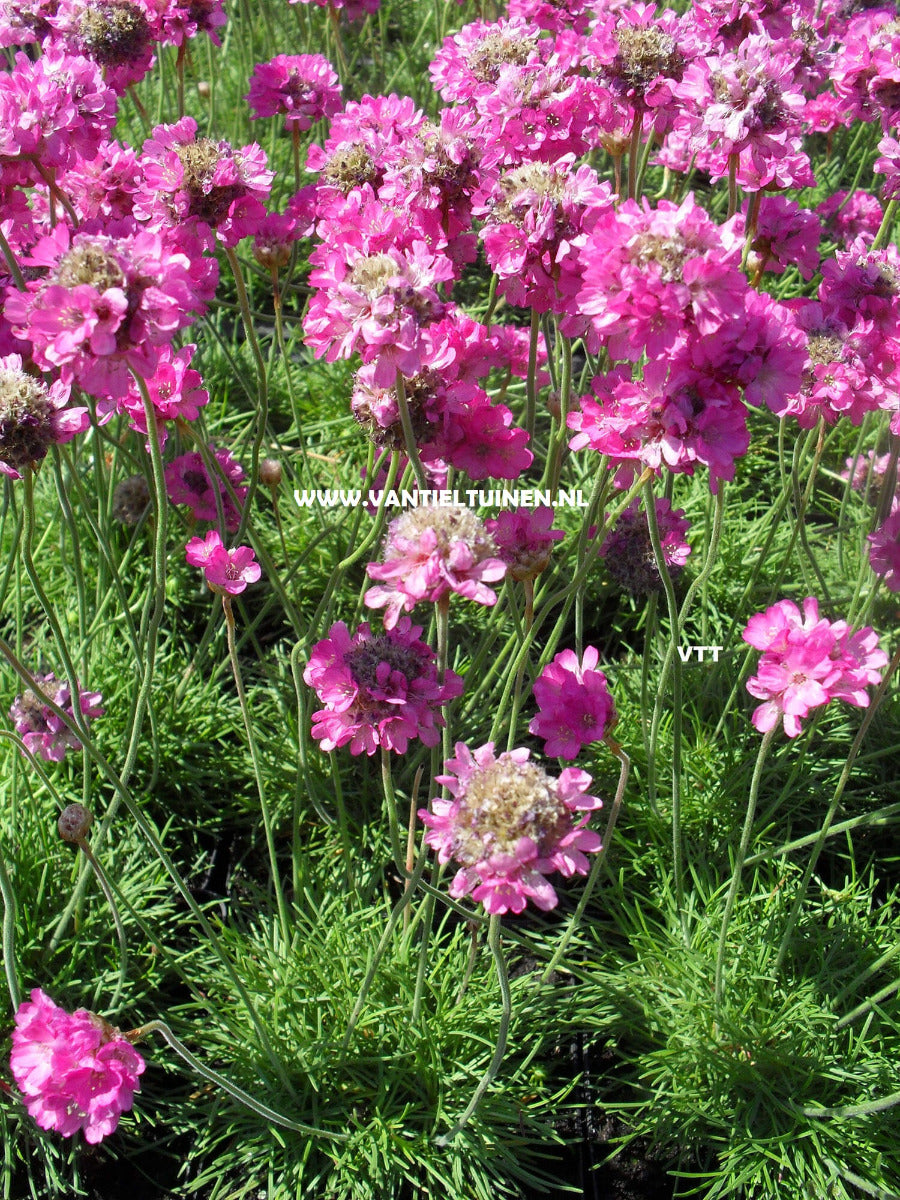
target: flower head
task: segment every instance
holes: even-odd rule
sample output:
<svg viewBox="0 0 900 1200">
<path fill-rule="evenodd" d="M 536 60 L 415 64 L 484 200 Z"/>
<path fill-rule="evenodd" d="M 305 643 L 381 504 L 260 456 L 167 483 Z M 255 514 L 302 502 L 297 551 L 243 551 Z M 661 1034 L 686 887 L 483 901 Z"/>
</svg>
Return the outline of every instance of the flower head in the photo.
<svg viewBox="0 0 900 1200">
<path fill-rule="evenodd" d="M 900 508 L 895 508 L 893 512 L 873 534 L 868 535 L 868 539 L 871 544 L 870 553 L 870 564 L 876 575 L 884 577 L 885 583 L 890 591 L 900 592 Z"/>
<path fill-rule="evenodd" d="M 45 701 L 49 700 L 74 720 L 74 711 L 70 686 L 51 673 L 35 675 L 38 692 L 28 689 L 15 699 L 9 713 L 15 728 L 28 750 L 35 756 L 48 761 L 61 761 L 69 749 L 82 749 L 82 744 L 58 715 L 51 710 Z M 103 714 L 101 694 L 79 690 L 77 696 L 80 711 L 86 722 Z"/>
<path fill-rule="evenodd" d="M 637 499 L 622 514 L 601 546 L 600 553 L 605 559 L 609 575 L 620 588 L 636 595 L 643 595 L 662 590 L 663 583 L 653 549 L 646 513 Z M 664 560 L 673 581 L 681 572 L 692 550 L 684 538 L 691 523 L 685 519 L 683 510 L 673 510 L 668 499 L 660 498 L 655 501 L 657 523 Z"/>
<path fill-rule="evenodd" d="M 48 386 L 38 378 L 24 370 L 22 357 L 14 354 L 0 358 L 0 472 L 17 479 L 22 469 L 34 465 L 45 457 L 51 444 L 70 441 L 76 434 L 84 431 L 89 423 L 88 410 L 84 407 L 65 409 L 70 389 L 57 381 Z"/>
<path fill-rule="evenodd" d="M 804 602 L 802 613 L 792 601 L 783 600 L 751 618 L 741 636 L 751 645 L 763 651 L 756 674 L 747 681 L 747 691 L 765 702 L 753 712 L 752 721 L 757 731 L 768 732 L 781 721 L 786 735 L 792 738 L 802 733 L 801 720 L 813 709 L 839 698 L 858 707 L 869 706 L 868 685 L 881 681 L 880 669 L 887 663 L 887 655 L 879 649 L 877 636 L 870 626 L 855 632 L 844 621 L 830 622 L 819 617 L 817 600 L 809 596 Z"/>
<path fill-rule="evenodd" d="M 438 744 L 443 719 L 438 711 L 441 705 L 462 694 L 463 679 L 449 670 L 442 684 L 438 682 L 434 651 L 420 639 L 421 627 L 413 625 L 408 617 L 401 617 L 394 629 L 374 635 L 368 623 L 361 624 L 352 638 L 343 621 L 332 625 L 328 638 L 315 644 L 303 676 L 327 707 L 313 714 L 312 736 L 321 740 L 322 749 L 330 751 L 349 742 L 351 754 L 373 754 L 379 745 L 403 754 L 411 739 L 419 738 L 427 747 Z"/>
<path fill-rule="evenodd" d="M 261 569 L 254 559 L 253 550 L 245 545 L 230 550 L 226 549 L 217 531 L 209 531 L 204 538 L 194 538 L 187 544 L 185 557 L 189 564 L 203 569 L 209 589 L 221 594 L 235 595 L 244 591 L 249 584 L 257 582 L 261 575 Z"/>
<path fill-rule="evenodd" d="M 485 527 L 494 539 L 499 557 L 506 563 L 508 576 L 517 581 L 532 580 L 549 565 L 553 543 L 563 538 L 563 531 L 551 528 L 554 517 L 554 510 L 546 505 L 531 509 L 502 510 L 497 517 L 486 520 Z"/>
<path fill-rule="evenodd" d="M 12 1037 L 11 1070 L 28 1109 L 40 1127 L 68 1137 L 83 1129 L 86 1142 L 95 1144 L 116 1130 L 121 1113 L 132 1109 L 134 1093 L 140 1090 L 139 1077 L 145 1069 L 144 1059 L 106 1020 L 82 1008 L 70 1014 L 55 1004 L 41 989 L 32 989 L 31 1000 L 18 1005 Z"/>
<path fill-rule="evenodd" d="M 375 608 L 385 607 L 384 627 L 390 629 L 395 626 L 401 611 L 409 611 L 421 600 L 436 602 L 453 591 L 489 607 L 496 603 L 496 593 L 486 584 L 503 579 L 507 566 L 497 555 L 496 545 L 479 517 L 460 505 L 412 508 L 391 522 L 384 543 L 382 563 L 368 563 L 368 575 L 388 585 L 371 588 L 365 594 L 365 604 Z"/>
<path fill-rule="evenodd" d="M 300 131 L 309 129 L 313 122 L 334 115 L 341 108 L 341 90 L 338 78 L 331 65 L 322 55 L 293 55 L 279 54 L 269 61 L 257 65 L 250 81 L 250 90 L 246 98 L 255 119 L 284 113 L 286 127 Z"/>
<path fill-rule="evenodd" d="M 217 517 L 216 492 L 220 495 L 226 531 L 235 532 L 240 523 L 241 515 L 218 473 L 213 479 L 207 470 L 203 457 L 199 452 L 190 452 L 176 458 L 166 465 L 164 472 L 167 496 L 172 503 L 188 505 L 195 520 L 216 521 Z M 231 484 L 239 505 L 243 502 L 249 488 L 242 486 L 245 475 L 240 463 L 225 449 L 217 450 L 210 446 L 222 474 Z"/>
<path fill-rule="evenodd" d="M 601 807 L 601 800 L 587 793 L 592 776 L 576 768 L 565 768 L 557 779 L 529 760 L 530 751 L 520 748 L 495 756 L 492 742 L 472 752 L 464 743 L 456 743 L 456 757 L 445 762 L 446 774 L 436 778 L 449 789 L 452 799 L 433 798 L 430 811 L 418 810 L 428 829 L 424 840 L 438 851 L 439 862 L 455 861 L 461 865 L 448 891 L 456 899 L 471 893 L 474 901 L 482 901 L 489 914 L 521 913 L 529 900 L 545 912 L 557 905 L 558 896 L 546 876 L 555 870 L 567 877 L 588 872 L 587 854 L 601 850 L 600 835 L 586 828 L 589 812 Z"/>
<path fill-rule="evenodd" d="M 617 717 L 604 673 L 596 669 L 600 654 L 595 647 L 587 646 L 580 662 L 572 650 L 563 650 L 543 669 L 533 685 L 533 691 L 539 714 L 529 723 L 529 731 L 545 740 L 544 753 L 573 760 L 584 746 L 602 739 Z"/>
</svg>

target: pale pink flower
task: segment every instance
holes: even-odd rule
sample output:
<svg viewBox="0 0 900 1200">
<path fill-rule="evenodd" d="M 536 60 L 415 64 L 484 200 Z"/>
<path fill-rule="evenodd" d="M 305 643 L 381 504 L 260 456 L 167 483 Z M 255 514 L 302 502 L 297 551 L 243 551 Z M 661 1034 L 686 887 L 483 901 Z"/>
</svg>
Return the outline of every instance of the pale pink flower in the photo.
<svg viewBox="0 0 900 1200">
<path fill-rule="evenodd" d="M 153 375 L 163 345 L 170 343 L 175 332 L 189 324 L 196 314 L 204 312 L 216 286 L 217 270 L 215 260 L 202 257 L 202 251 L 193 239 L 138 229 L 129 221 L 127 233 L 117 236 L 70 232 L 62 224 L 35 248 L 34 259 L 52 267 L 49 277 L 28 282 L 27 291 L 7 290 L 5 314 L 17 336 L 31 340 L 36 363 L 47 371 L 59 367 L 61 379 L 95 395 L 116 398 L 127 394 L 132 370 L 145 377 Z"/>
<path fill-rule="evenodd" d="M 181 46 L 201 32 L 206 33 L 215 45 L 222 45 L 217 30 L 226 24 L 227 20 L 223 0 L 154 0 L 159 12 L 162 30 L 161 40 L 165 43 Z"/>
<path fill-rule="evenodd" d="M 885 137 L 877 144 L 881 155 L 876 161 L 873 167 L 874 172 L 885 176 L 884 184 L 881 190 L 881 196 L 883 200 L 891 199 L 900 192 L 900 143 L 895 138 Z M 900 83 L 898 83 L 898 92 L 900 92 Z"/>
<path fill-rule="evenodd" d="M 158 363 L 153 375 L 144 381 L 153 407 L 157 436 L 160 446 L 164 446 L 167 439 L 165 422 L 180 419 L 191 422 L 199 417 L 200 409 L 209 402 L 209 394 L 202 386 L 202 376 L 190 366 L 197 345 L 187 344 L 176 352 L 168 345 L 161 349 Z M 141 393 L 136 383 L 132 379 L 127 395 L 118 401 L 117 408 L 128 415 L 130 428 L 142 433 L 148 433 L 146 415 Z"/>
<path fill-rule="evenodd" d="M 600 654 L 594 646 L 586 646 L 580 662 L 572 650 L 567 649 L 556 655 L 551 663 L 544 667 L 532 686 L 538 713 L 529 724 L 529 732 L 545 740 L 544 754 L 573 760 L 583 747 L 602 739 L 616 718 L 614 703 L 609 691 L 605 674 L 596 669 Z"/>
<path fill-rule="evenodd" d="M 181 455 L 165 466 L 164 472 L 167 495 L 172 504 L 186 504 L 195 520 L 214 521 L 218 519 L 216 491 L 221 499 L 226 531 L 234 532 L 240 524 L 241 515 L 218 472 L 213 478 L 209 474 L 200 451 Z M 217 450 L 209 446 L 222 473 L 231 485 L 240 506 L 249 491 L 243 484 L 245 477 L 241 464 L 225 449 Z"/>
<path fill-rule="evenodd" d="M 255 142 L 236 150 L 226 141 L 215 141 L 199 134 L 194 118 L 184 117 L 175 124 L 157 126 L 144 144 L 141 159 L 144 181 L 135 199 L 135 215 L 155 228 L 171 226 L 186 221 L 197 222 L 214 232 L 224 246 L 233 247 L 244 237 L 254 232 L 266 213 L 262 202 L 268 195 L 274 174 L 266 168 L 265 154 Z"/>
<path fill-rule="evenodd" d="M 72 53 L 83 55 L 94 62 L 102 69 L 105 82 L 121 96 L 131 84 L 141 81 L 154 64 L 153 48 L 160 31 L 156 12 L 149 0 L 60 0 L 50 20 L 56 40 Z"/>
<path fill-rule="evenodd" d="M 437 746 L 444 721 L 439 707 L 463 693 L 462 678 L 448 670 L 442 684 L 438 679 L 434 651 L 420 639 L 422 627 L 413 625 L 408 617 L 402 617 L 393 629 L 374 635 L 368 622 L 360 625 L 352 637 L 343 621 L 333 624 L 327 638 L 314 645 L 303 676 L 327 707 L 312 714 L 312 736 L 321 740 L 322 750 L 330 751 L 349 742 L 351 754 L 374 754 L 379 745 L 403 755 L 410 740 L 418 738 L 427 746 Z"/>
<path fill-rule="evenodd" d="M 15 699 L 9 713 L 15 728 L 28 750 L 34 755 L 48 761 L 60 762 L 69 750 L 79 750 L 83 745 L 61 718 L 47 706 L 46 699 L 50 700 L 74 721 L 74 710 L 70 686 L 67 682 L 58 680 L 52 672 L 34 676 L 38 691 L 27 690 Z M 101 693 L 78 690 L 77 698 L 80 711 L 86 722 L 103 714 Z"/>
<path fill-rule="evenodd" d="M 419 507 L 406 511 L 390 523 L 383 547 L 383 563 L 368 563 L 367 571 L 370 577 L 386 585 L 370 588 L 365 595 L 365 603 L 372 608 L 385 608 L 384 623 L 388 630 L 395 626 L 402 611 L 408 612 L 420 601 L 435 603 L 453 591 L 487 607 L 495 604 L 498 596 L 487 584 L 503 579 L 507 565 L 498 557 L 496 545 L 479 518 L 461 505 Z"/>
<path fill-rule="evenodd" d="M 454 861 L 461 865 L 448 890 L 455 899 L 469 894 L 491 914 L 521 913 L 529 900 L 545 912 L 556 906 L 558 897 L 546 876 L 555 870 L 567 877 L 588 872 L 587 854 L 602 849 L 601 836 L 586 827 L 590 814 L 603 803 L 587 792 L 592 776 L 569 766 L 555 779 L 531 761 L 528 749 L 517 749 L 495 756 L 493 742 L 472 751 L 462 742 L 455 744 L 456 757 L 444 763 L 446 774 L 435 778 L 451 792 L 452 799 L 432 798 L 430 811 L 423 809 L 418 814 L 428 828 L 424 840 L 437 851 L 439 863 Z"/>
<path fill-rule="evenodd" d="M 145 1071 L 145 1061 L 132 1045 L 104 1019 L 82 1008 L 70 1014 L 55 1004 L 41 989 L 32 989 L 30 1000 L 19 1004 L 12 1036 L 11 1070 L 29 1111 L 41 1128 L 69 1137 L 83 1129 L 86 1142 L 94 1145 L 116 1130 L 121 1114 L 132 1109 L 134 1093 L 140 1090 L 139 1076 Z"/>
<path fill-rule="evenodd" d="M 261 566 L 254 560 L 253 549 L 243 545 L 227 551 L 218 532 L 213 530 L 208 532 L 204 538 L 194 538 L 186 546 L 185 558 L 188 563 L 203 570 L 207 583 L 211 590 L 221 594 L 236 595 L 244 591 L 249 584 L 257 582 L 261 576 Z"/>
</svg>

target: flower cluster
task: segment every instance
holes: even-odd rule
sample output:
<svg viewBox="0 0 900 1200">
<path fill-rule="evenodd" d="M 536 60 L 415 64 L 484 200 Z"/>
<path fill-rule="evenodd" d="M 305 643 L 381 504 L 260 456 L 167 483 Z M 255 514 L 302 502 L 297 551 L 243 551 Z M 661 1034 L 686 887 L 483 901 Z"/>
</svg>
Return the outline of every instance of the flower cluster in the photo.
<svg viewBox="0 0 900 1200">
<path fill-rule="evenodd" d="M 580 662 L 572 650 L 561 651 L 542 671 L 534 683 L 533 692 L 539 713 L 529 724 L 529 732 L 545 740 L 544 750 L 547 755 L 575 759 L 583 746 L 602 739 L 617 717 L 604 673 L 596 669 L 600 653 L 594 646 L 587 646 Z"/>
<path fill-rule="evenodd" d="M 207 584 L 211 590 L 224 596 L 237 595 L 244 591 L 249 584 L 257 582 L 261 576 L 261 568 L 254 558 L 252 549 L 244 545 L 230 550 L 226 549 L 218 532 L 210 531 L 202 538 L 194 538 L 185 547 L 185 556 L 187 563 L 203 570 Z"/>
<path fill-rule="evenodd" d="M 460 867 L 448 890 L 455 899 L 469 894 L 491 914 L 521 913 L 529 900 L 544 911 L 554 908 L 559 900 L 546 875 L 557 870 L 566 877 L 588 873 L 587 854 L 601 850 L 601 836 L 586 827 L 590 812 L 600 808 L 602 801 L 587 792 L 592 776 L 577 768 L 565 768 L 556 779 L 531 761 L 528 749 L 517 749 L 495 756 L 493 742 L 472 751 L 463 743 L 456 743 L 456 757 L 444 763 L 446 773 L 435 780 L 449 789 L 452 799 L 432 798 L 430 810 L 418 810 L 427 828 L 425 841 L 438 852 L 438 862 L 456 861 Z"/>
<path fill-rule="evenodd" d="M 765 701 L 753 712 L 752 721 L 757 731 L 768 732 L 781 722 L 787 737 L 797 737 L 802 731 L 801 720 L 813 710 L 839 698 L 854 706 L 866 707 L 869 703 L 868 686 L 879 682 L 888 657 L 878 646 L 878 636 L 869 626 L 854 632 L 845 621 L 831 622 L 819 616 L 817 600 L 809 596 L 803 603 L 802 613 L 792 601 L 783 600 L 751 618 L 742 635 L 745 641 L 763 652 L 755 675 L 747 681 L 747 690 L 756 698 Z"/>
<path fill-rule="evenodd" d="M 328 637 L 315 645 L 303 674 L 305 682 L 314 688 L 326 708 L 313 713 L 312 737 L 320 739 L 323 750 L 330 751 L 349 742 L 351 754 L 374 754 L 379 745 L 403 755 L 410 740 L 418 738 L 427 746 L 437 745 L 444 722 L 439 707 L 462 694 L 463 680 L 452 671 L 447 671 L 442 683 L 438 679 L 434 651 L 420 639 L 422 627 L 413 625 L 408 617 L 401 617 L 394 628 L 374 635 L 368 623 L 361 624 L 352 636 L 343 621 L 331 626 Z"/>
<path fill-rule="evenodd" d="M 48 761 L 61 761 L 69 750 L 79 750 L 83 745 L 68 726 L 47 704 L 48 699 L 74 722 L 75 714 L 71 689 L 68 683 L 60 681 L 52 672 L 34 676 L 38 691 L 28 689 L 15 699 L 9 713 L 15 729 L 29 752 Z M 103 714 L 101 693 L 77 690 L 78 708 L 86 723 Z"/>
<path fill-rule="evenodd" d="M 28 1111 L 40 1127 L 70 1137 L 81 1129 L 88 1144 L 96 1144 L 116 1130 L 121 1114 L 132 1109 L 134 1093 L 140 1090 L 139 1078 L 146 1068 L 143 1058 L 121 1034 L 104 1019 L 82 1008 L 68 1014 L 40 989 L 31 990 L 31 999 L 20 1004 L 15 1016 L 10 1066 Z"/>
<path fill-rule="evenodd" d="M 382 584 L 367 590 L 365 603 L 372 608 L 385 608 L 384 624 L 388 630 L 395 626 L 402 611 L 410 611 L 420 601 L 436 602 L 453 592 L 487 606 L 495 604 L 498 596 L 487 584 L 502 580 L 507 566 L 498 555 L 496 544 L 478 517 L 465 507 L 452 505 L 435 507 L 425 506 L 407 511 L 391 522 L 383 545 L 383 562 L 367 564 L 368 575 Z"/>
</svg>

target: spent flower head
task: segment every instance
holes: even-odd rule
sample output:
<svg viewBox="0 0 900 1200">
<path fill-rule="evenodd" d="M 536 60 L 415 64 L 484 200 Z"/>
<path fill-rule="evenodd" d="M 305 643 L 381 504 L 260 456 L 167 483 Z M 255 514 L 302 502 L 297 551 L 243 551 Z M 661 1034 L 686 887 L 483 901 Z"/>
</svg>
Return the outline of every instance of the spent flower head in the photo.
<svg viewBox="0 0 900 1200">
<path fill-rule="evenodd" d="M 576 768 L 565 768 L 556 779 L 531 761 L 528 749 L 515 749 L 495 756 L 493 742 L 472 751 L 463 743 L 456 743 L 456 757 L 444 763 L 446 774 L 435 779 L 451 792 L 451 799 L 432 798 L 430 810 L 418 810 L 428 829 L 424 840 L 437 851 L 440 864 L 453 860 L 461 866 L 448 890 L 455 899 L 470 894 L 491 914 L 521 913 L 529 900 L 545 912 L 557 905 L 558 896 L 546 876 L 555 870 L 567 877 L 588 872 L 587 854 L 601 850 L 601 836 L 586 827 L 590 812 L 600 807 L 602 802 L 587 792 L 592 776 Z"/>
</svg>

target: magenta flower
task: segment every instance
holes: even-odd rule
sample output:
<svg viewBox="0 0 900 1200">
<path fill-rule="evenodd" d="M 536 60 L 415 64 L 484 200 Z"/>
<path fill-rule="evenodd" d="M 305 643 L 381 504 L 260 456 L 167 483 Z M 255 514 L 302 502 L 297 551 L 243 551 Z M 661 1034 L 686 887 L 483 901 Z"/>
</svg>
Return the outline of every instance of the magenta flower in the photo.
<svg viewBox="0 0 900 1200">
<path fill-rule="evenodd" d="M 204 31 L 215 45 L 222 45 L 217 30 L 227 22 L 222 0 L 188 0 L 184 2 L 177 0 L 156 0 L 157 9 L 159 9 L 162 28 L 162 41 L 180 47 L 199 33 Z"/>
<path fill-rule="evenodd" d="M 596 669 L 600 654 L 595 647 L 587 646 L 580 663 L 574 652 L 568 649 L 556 655 L 551 663 L 544 667 L 532 687 L 539 714 L 529 723 L 529 732 L 545 740 L 544 752 L 549 756 L 575 759 L 582 747 L 601 740 L 617 717 L 604 673 Z"/>
<path fill-rule="evenodd" d="M 894 592 L 900 591 L 900 507 L 895 507 L 893 512 L 873 534 L 868 535 L 868 539 L 871 544 L 870 553 L 870 564 L 876 575 L 883 577 L 887 588 Z"/>
<path fill-rule="evenodd" d="M 201 374 L 189 366 L 197 346 L 189 343 L 176 352 L 169 346 L 162 347 L 156 370 L 145 382 L 153 407 L 157 437 L 161 448 L 168 438 L 164 422 L 179 419 L 190 421 L 198 419 L 200 408 L 209 403 L 209 393 L 203 388 Z M 146 415 L 141 394 L 137 385 L 132 379 L 127 395 L 118 401 L 118 410 L 128 415 L 130 427 L 144 434 L 148 433 Z"/>
<path fill-rule="evenodd" d="M 145 1060 L 123 1036 L 104 1019 L 82 1008 L 71 1014 L 56 1005 L 40 988 L 31 990 L 31 1000 L 19 1004 L 12 1036 L 11 1070 L 30 1113 L 40 1127 L 68 1137 L 83 1129 L 86 1142 L 93 1145 L 115 1131 L 122 1113 L 132 1109 L 134 1093 L 140 1090 L 139 1077 L 145 1070 Z"/>
<path fill-rule="evenodd" d="M 224 246 L 233 247 L 244 237 L 253 233 L 266 214 L 263 202 L 268 195 L 274 174 L 266 168 L 265 154 L 255 142 L 236 151 L 228 142 L 197 136 L 197 123 L 189 116 L 174 124 L 157 126 L 143 147 L 142 160 L 144 183 L 135 200 L 135 215 L 155 228 L 173 226 L 185 221 L 197 222 L 214 232 Z"/>
<path fill-rule="evenodd" d="M 17 353 L 0 358 L 0 473 L 19 479 L 21 470 L 27 467 L 34 468 L 46 455 L 50 445 L 67 442 L 89 426 L 89 412 L 85 407 L 65 408 L 71 390 L 57 380 L 48 386 L 23 369 L 23 360 Z"/>
<path fill-rule="evenodd" d="M 587 792 L 592 776 L 576 768 L 565 768 L 556 779 L 531 762 L 528 749 L 517 749 L 495 756 L 492 742 L 472 752 L 464 743 L 456 743 L 456 757 L 445 762 L 446 774 L 435 779 L 450 790 L 453 799 L 432 798 L 430 811 L 422 809 L 418 814 L 428 828 L 424 840 L 437 851 L 440 864 L 454 859 L 461 866 L 448 889 L 451 896 L 458 899 L 470 893 L 490 914 L 521 913 L 529 900 L 546 912 L 558 903 L 558 896 L 546 876 L 555 870 L 567 877 L 588 872 L 587 854 L 602 849 L 601 836 L 586 827 L 590 813 L 603 803 Z"/>
<path fill-rule="evenodd" d="M 369 563 L 367 569 L 369 576 L 388 585 L 369 588 L 364 597 L 366 605 L 375 608 L 385 607 L 384 624 L 388 630 L 396 625 L 401 611 L 409 611 L 420 601 L 436 602 L 453 591 L 489 607 L 496 603 L 497 595 L 487 584 L 504 578 L 507 566 L 497 555 L 496 545 L 479 518 L 462 506 L 450 505 L 409 509 L 391 522 L 384 542 L 382 563 Z"/>
<path fill-rule="evenodd" d="M 443 684 L 438 681 L 434 651 L 419 638 L 423 628 L 413 625 L 408 617 L 401 617 L 394 629 L 374 635 L 368 623 L 361 624 L 352 638 L 344 622 L 334 623 L 327 638 L 315 644 L 304 672 L 304 681 L 314 688 L 326 707 L 312 715 L 312 736 L 321 740 L 322 750 L 330 751 L 349 742 L 351 754 L 374 754 L 379 745 L 403 755 L 411 739 L 419 738 L 426 746 L 435 746 L 440 738 L 439 729 L 444 723 L 439 707 L 462 693 L 464 681 L 452 671 L 447 672 Z"/>
<path fill-rule="evenodd" d="M 663 583 L 652 545 L 646 511 L 639 500 L 635 500 L 622 514 L 603 543 L 599 553 L 605 559 L 610 578 L 623 589 L 636 595 L 645 595 L 662 589 Z M 691 552 L 690 546 L 684 539 L 690 525 L 681 509 L 673 510 L 669 501 L 659 497 L 655 502 L 658 531 L 665 564 L 673 581 L 679 576 Z"/>
<path fill-rule="evenodd" d="M 49 277 L 29 282 L 27 292 L 7 289 L 5 313 L 17 336 L 32 341 L 36 363 L 47 371 L 58 366 L 63 383 L 77 383 L 84 391 L 103 397 L 125 396 L 131 379 L 129 368 L 146 378 L 154 373 L 162 345 L 170 343 L 175 332 L 191 322 L 195 314 L 204 312 L 216 286 L 217 268 L 215 260 L 203 258 L 198 244 L 182 237 L 139 230 L 129 223 L 131 231 L 120 236 L 78 233 L 71 236 L 63 225 L 41 242 L 34 254 L 52 267 Z"/>
<path fill-rule="evenodd" d="M 204 538 L 195 537 L 186 546 L 186 562 L 203 570 L 207 583 L 211 590 L 223 595 L 237 595 L 244 591 L 249 584 L 257 582 L 261 576 L 261 568 L 254 559 L 253 550 L 245 545 L 230 550 L 226 549 L 218 532 L 210 530 Z"/>
<path fill-rule="evenodd" d="M 81 750 L 82 742 L 48 706 L 46 700 L 50 700 L 74 721 L 74 709 L 69 683 L 58 680 L 52 672 L 34 676 L 38 691 L 27 690 L 15 699 L 9 713 L 15 729 L 31 754 L 47 761 L 61 761 L 69 750 Z M 100 706 L 103 697 L 100 693 L 79 690 L 77 696 L 80 711 L 86 722 L 103 714 L 104 710 Z"/>
<path fill-rule="evenodd" d="M 756 674 L 747 681 L 747 691 L 765 702 L 753 712 L 752 721 L 757 731 L 768 732 L 781 721 L 787 737 L 797 737 L 802 731 L 801 720 L 813 709 L 839 698 L 861 708 L 869 705 L 868 685 L 880 682 L 880 670 L 888 661 L 886 654 L 878 648 L 877 634 L 869 627 L 854 632 L 844 621 L 831 622 L 819 618 L 817 601 L 811 596 L 804 601 L 802 614 L 793 601 L 783 600 L 751 618 L 742 635 L 745 641 L 763 652 Z"/>
<path fill-rule="evenodd" d="M 497 517 L 485 520 L 485 527 L 494 540 L 499 557 L 506 563 L 508 576 L 517 581 L 532 580 L 549 565 L 553 543 L 563 538 L 563 531 L 551 528 L 554 517 L 554 510 L 546 505 L 531 509 L 502 510 Z"/>
<path fill-rule="evenodd" d="M 338 78 L 331 65 L 321 54 L 295 55 L 279 54 L 269 61 L 256 66 L 250 81 L 250 90 L 246 97 L 254 118 L 261 118 L 284 113 L 287 128 L 303 131 L 322 118 L 332 116 L 341 109 L 341 90 Z"/>
<path fill-rule="evenodd" d="M 217 474 L 211 478 L 200 452 L 190 452 L 175 459 L 164 467 L 164 472 L 167 496 L 172 504 L 187 504 L 195 520 L 214 521 L 218 519 L 216 491 L 221 499 L 226 531 L 234 533 L 240 524 L 241 514 L 226 488 L 224 480 Z M 209 446 L 225 478 L 230 482 L 238 502 L 241 505 L 249 490 L 243 483 L 245 476 L 240 463 L 226 450 L 216 450 Z"/>
</svg>

